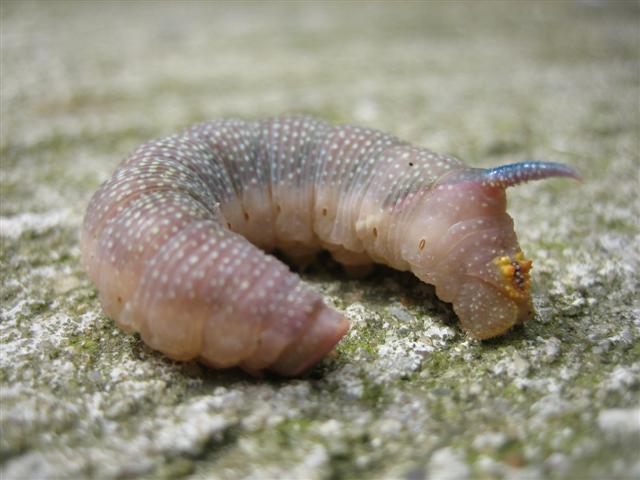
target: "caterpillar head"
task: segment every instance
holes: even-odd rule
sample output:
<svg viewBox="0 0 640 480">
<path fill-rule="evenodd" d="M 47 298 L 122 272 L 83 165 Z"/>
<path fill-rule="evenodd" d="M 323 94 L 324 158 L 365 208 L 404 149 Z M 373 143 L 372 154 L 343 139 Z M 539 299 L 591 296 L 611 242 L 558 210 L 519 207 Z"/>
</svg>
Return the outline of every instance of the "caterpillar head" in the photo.
<svg viewBox="0 0 640 480">
<path fill-rule="evenodd" d="M 497 256 L 487 263 L 479 270 L 468 272 L 456 298 L 453 303 L 453 307 L 460 320 L 462 326 L 473 338 L 484 339 L 503 334 L 513 326 L 530 318 L 533 312 L 533 307 L 530 295 L 530 280 L 529 273 L 532 267 L 532 261 L 524 259 L 524 254 L 520 251 L 515 254 Z"/>
<path fill-rule="evenodd" d="M 512 226 L 505 223 L 501 233 L 505 243 L 500 244 L 500 239 L 495 237 L 490 238 L 485 242 L 487 248 L 470 263 L 463 277 L 463 282 L 453 303 L 453 307 L 461 322 L 462 327 L 474 337 L 481 339 L 490 338 L 504 333 L 513 326 L 528 319 L 533 314 L 533 307 L 530 295 L 530 281 L 529 272 L 532 267 L 532 261 L 526 259 L 520 250 Z M 487 192 L 504 192 L 505 188 L 529 181 L 553 177 L 566 177 L 580 179 L 576 171 L 566 165 L 550 162 L 539 162 L 534 161 L 506 165 L 486 170 L 475 170 L 465 174 L 465 180 Z"/>
</svg>

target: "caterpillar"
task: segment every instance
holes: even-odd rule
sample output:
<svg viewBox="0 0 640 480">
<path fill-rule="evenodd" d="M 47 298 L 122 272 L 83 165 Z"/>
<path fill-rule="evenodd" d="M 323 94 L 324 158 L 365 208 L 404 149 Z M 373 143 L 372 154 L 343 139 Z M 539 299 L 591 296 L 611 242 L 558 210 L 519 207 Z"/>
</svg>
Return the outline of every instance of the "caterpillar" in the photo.
<svg viewBox="0 0 640 480">
<path fill-rule="evenodd" d="M 526 181 L 560 176 L 578 178 L 576 171 L 566 165 L 549 162 L 522 162 L 489 169 L 470 168 L 455 157 L 437 154 L 376 130 L 349 125 L 335 126 L 310 117 L 284 117 L 253 121 L 222 119 L 189 127 L 181 133 L 144 144 L 127 157 L 89 201 L 81 231 L 82 258 L 88 274 L 97 287 L 104 310 L 125 331 L 138 332 L 145 343 L 176 360 L 196 359 L 214 368 L 239 367 L 254 375 L 266 369 L 287 376 L 300 375 L 326 355 L 349 329 L 348 322 L 284 264 L 267 253 L 279 248 L 296 263 L 305 263 L 321 250 L 328 250 L 336 260 L 351 269 L 364 269 L 377 262 L 414 273 L 419 279 L 435 286 L 437 297 L 451 303 L 463 329 L 473 338 L 484 339 L 497 336 L 530 317 L 533 311 L 529 292 L 531 261 L 524 258 L 506 208 L 506 188 Z"/>
</svg>

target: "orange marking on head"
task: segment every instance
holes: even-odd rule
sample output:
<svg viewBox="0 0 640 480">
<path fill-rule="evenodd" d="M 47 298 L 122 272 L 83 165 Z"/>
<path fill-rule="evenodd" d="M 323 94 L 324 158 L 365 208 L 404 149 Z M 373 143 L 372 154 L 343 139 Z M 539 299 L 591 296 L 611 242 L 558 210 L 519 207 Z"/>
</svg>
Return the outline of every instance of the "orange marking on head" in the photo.
<svg viewBox="0 0 640 480">
<path fill-rule="evenodd" d="M 529 272 L 532 267 L 532 261 L 525 259 L 523 252 L 518 252 L 513 258 L 508 256 L 495 257 L 494 262 L 499 270 L 504 288 L 509 297 L 515 300 L 521 300 L 527 297 L 530 286 L 530 281 Z"/>
</svg>

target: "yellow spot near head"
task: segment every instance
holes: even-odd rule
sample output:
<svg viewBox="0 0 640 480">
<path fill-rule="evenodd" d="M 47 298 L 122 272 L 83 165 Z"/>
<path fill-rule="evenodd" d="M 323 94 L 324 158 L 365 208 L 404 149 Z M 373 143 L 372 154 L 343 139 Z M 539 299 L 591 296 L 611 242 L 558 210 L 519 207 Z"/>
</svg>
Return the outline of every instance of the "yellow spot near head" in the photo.
<svg viewBox="0 0 640 480">
<path fill-rule="evenodd" d="M 521 300 L 528 297 L 528 291 L 530 287 L 530 279 L 529 272 L 532 267 L 532 261 L 525 259 L 523 252 L 519 252 L 512 257 L 506 256 L 496 257 L 493 262 L 497 266 L 503 281 L 503 286 L 509 297 L 515 300 Z"/>
<path fill-rule="evenodd" d="M 514 266 L 509 264 L 510 265 L 502 265 L 500 268 L 503 276 L 508 278 L 512 277 L 515 273 L 515 268 Z"/>
</svg>

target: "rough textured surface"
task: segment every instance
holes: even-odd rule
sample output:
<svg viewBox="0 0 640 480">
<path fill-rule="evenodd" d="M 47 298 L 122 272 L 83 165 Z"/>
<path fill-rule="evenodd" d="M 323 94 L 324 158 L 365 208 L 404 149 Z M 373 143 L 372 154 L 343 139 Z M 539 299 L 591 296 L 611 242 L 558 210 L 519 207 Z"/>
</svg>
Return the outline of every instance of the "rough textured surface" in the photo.
<svg viewBox="0 0 640 480">
<path fill-rule="evenodd" d="M 506 4 L 293 6 L 149 4 L 134 10 L 107 4 L 2 2 L 1 194 L 0 451 L 3 478 L 93 476 L 105 478 L 126 476 L 238 478 L 467 478 L 640 478 L 640 409 L 638 167 L 640 14 L 636 3 L 575 2 L 511 7 Z M 303 380 L 252 379 L 237 371 L 211 372 L 195 364 L 176 364 L 146 349 L 138 338 L 121 333 L 100 311 L 95 292 L 79 265 L 78 228 L 88 198 L 127 152 L 150 137 L 166 135 L 196 121 L 230 115 L 256 118 L 278 113 L 311 113 L 331 121 L 362 123 L 483 167 L 533 157 L 574 164 L 586 178 L 582 185 L 560 180 L 521 187 L 510 192 L 511 209 L 524 251 L 534 260 L 534 299 L 539 316 L 501 340 L 480 343 L 466 339 L 455 325 L 450 307 L 437 301 L 432 290 L 407 275 L 382 268 L 363 280 L 350 280 L 333 263 L 318 263 L 303 276 L 352 322 L 353 329 L 334 355 Z"/>
</svg>

